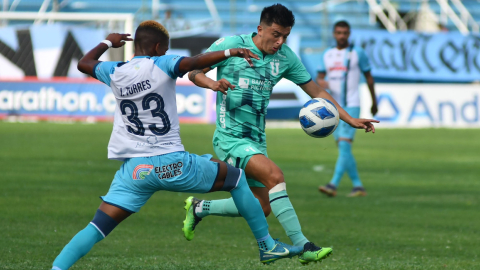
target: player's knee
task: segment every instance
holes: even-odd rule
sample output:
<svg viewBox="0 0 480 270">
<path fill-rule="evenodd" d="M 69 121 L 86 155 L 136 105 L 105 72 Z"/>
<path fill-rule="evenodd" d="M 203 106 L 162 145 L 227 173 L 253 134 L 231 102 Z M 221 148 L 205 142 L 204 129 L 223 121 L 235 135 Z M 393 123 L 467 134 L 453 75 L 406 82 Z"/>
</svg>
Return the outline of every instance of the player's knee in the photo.
<svg viewBox="0 0 480 270">
<path fill-rule="evenodd" d="M 220 189 L 223 191 L 227 191 L 229 192 L 239 186 L 244 186 L 242 185 L 246 184 L 246 179 L 244 171 L 241 169 L 236 168 L 231 165 L 227 163 L 227 172 L 224 183 L 223 187 Z"/>
<path fill-rule="evenodd" d="M 118 222 L 101 210 L 97 208 L 97 211 L 93 219 L 90 223 L 95 226 L 98 231 L 105 237 L 118 225 Z"/>
<path fill-rule="evenodd" d="M 352 144 L 351 146 L 351 141 L 344 140 L 340 140 L 338 143 L 339 152 L 347 154 L 351 152 Z"/>
<path fill-rule="evenodd" d="M 270 173 L 269 180 L 270 187 L 273 187 L 277 185 L 285 182 L 284 180 L 284 176 L 282 171 L 278 169 L 276 170 L 274 170 Z"/>
</svg>

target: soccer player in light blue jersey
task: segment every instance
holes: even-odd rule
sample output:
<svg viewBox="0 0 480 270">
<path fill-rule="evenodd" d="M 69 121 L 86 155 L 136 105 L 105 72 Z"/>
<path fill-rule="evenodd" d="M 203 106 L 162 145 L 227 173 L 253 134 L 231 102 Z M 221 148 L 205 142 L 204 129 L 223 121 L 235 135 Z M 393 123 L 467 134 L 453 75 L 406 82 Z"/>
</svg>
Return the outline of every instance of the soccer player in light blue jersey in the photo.
<svg viewBox="0 0 480 270">
<path fill-rule="evenodd" d="M 349 43 L 348 39 L 350 35 L 350 25 L 345 21 L 339 21 L 334 26 L 333 34 L 337 44 L 335 47 L 328 49 L 323 53 L 318 70 L 317 83 L 325 88 L 329 89 L 334 99 L 353 117 L 359 117 L 360 111 L 359 85 L 361 73 L 365 76 L 371 94 L 372 102 L 371 112 L 374 116 L 377 112 L 377 104 L 375 96 L 374 84 L 374 80 L 370 72 L 371 70 L 369 60 L 362 48 Z M 356 130 L 342 120 L 333 134 L 338 146 L 339 154 L 332 180 L 327 185 L 319 187 L 319 191 L 331 197 L 336 196 L 336 191 L 341 179 L 346 171 L 354 185 L 351 193 L 347 196 L 351 197 L 366 196 L 366 192 L 361 181 L 359 176 L 355 159 L 352 153 L 352 146 Z"/>
<path fill-rule="evenodd" d="M 53 262 L 52 270 L 66 270 L 82 257 L 88 253 L 95 244 L 103 239 L 122 221 L 139 210 L 155 192 L 161 190 L 181 192 L 204 193 L 215 191 L 230 191 L 237 208 L 250 227 L 259 245 L 261 262 L 268 263 L 284 258 L 289 258 L 301 254 L 302 248 L 290 246 L 273 239 L 269 234 L 266 220 L 258 200 L 254 197 L 247 184 L 244 171 L 219 160 L 212 159 L 211 155 L 200 156 L 186 152 L 180 138 L 175 89 L 176 79 L 189 71 L 213 65 L 230 57 L 241 57 L 251 64 L 251 58 L 259 58 L 247 49 L 232 49 L 190 57 L 183 57 L 172 55 L 165 55 L 169 45 L 169 36 L 167 30 L 156 21 L 147 21 L 140 24 L 135 33 L 135 56 L 130 62 L 99 62 L 99 57 L 110 47 L 118 48 L 131 39 L 128 34 L 109 34 L 107 39 L 86 54 L 78 63 L 79 70 L 92 76 L 110 87 L 116 99 L 117 106 L 115 111 L 113 129 L 108 147 L 108 158 L 124 161 L 116 173 L 107 194 L 101 197 L 103 201 L 89 224 L 72 238 Z M 187 204 L 187 211 L 192 208 Z"/>
</svg>

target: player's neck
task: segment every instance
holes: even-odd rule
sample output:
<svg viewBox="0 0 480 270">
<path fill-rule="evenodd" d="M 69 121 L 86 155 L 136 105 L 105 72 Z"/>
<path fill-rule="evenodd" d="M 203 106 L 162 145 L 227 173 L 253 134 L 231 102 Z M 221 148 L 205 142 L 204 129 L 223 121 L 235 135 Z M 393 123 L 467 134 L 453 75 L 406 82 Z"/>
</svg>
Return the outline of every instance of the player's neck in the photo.
<svg viewBox="0 0 480 270">
<path fill-rule="evenodd" d="M 349 45 L 349 43 L 347 43 L 343 46 L 337 44 L 336 48 L 339 50 L 341 50 L 347 48 Z"/>
<path fill-rule="evenodd" d="M 253 42 L 256 47 L 261 51 L 263 55 L 266 55 L 267 54 L 263 49 L 261 45 L 261 41 L 258 35 L 255 35 L 252 39 Z"/>
</svg>

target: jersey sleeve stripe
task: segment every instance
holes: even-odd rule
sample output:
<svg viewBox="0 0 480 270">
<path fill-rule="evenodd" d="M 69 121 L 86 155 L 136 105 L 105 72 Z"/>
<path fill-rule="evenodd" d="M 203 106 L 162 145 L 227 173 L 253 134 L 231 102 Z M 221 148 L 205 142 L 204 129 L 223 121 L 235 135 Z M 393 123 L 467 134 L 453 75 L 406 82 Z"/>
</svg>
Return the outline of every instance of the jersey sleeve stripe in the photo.
<svg viewBox="0 0 480 270">
<path fill-rule="evenodd" d="M 180 73 L 179 68 L 180 63 L 183 59 L 185 57 L 181 57 L 176 63 L 174 68 L 174 72 L 177 77 L 183 77 L 186 73 L 187 72 L 183 73 Z"/>
<path fill-rule="evenodd" d="M 308 83 L 313 80 L 312 79 L 311 77 L 309 80 L 303 83 L 296 84 L 300 86 Z"/>
</svg>

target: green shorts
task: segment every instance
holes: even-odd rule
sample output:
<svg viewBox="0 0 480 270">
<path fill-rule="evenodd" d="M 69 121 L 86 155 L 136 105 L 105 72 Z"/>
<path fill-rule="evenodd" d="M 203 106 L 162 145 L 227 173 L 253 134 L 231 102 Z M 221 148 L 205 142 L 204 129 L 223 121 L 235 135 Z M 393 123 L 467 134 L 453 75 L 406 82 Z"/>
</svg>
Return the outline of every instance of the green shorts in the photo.
<svg viewBox="0 0 480 270">
<path fill-rule="evenodd" d="M 268 157 L 266 148 L 266 144 L 258 143 L 246 138 L 239 138 L 215 131 L 213 139 L 213 147 L 216 154 L 219 159 L 237 168 L 245 169 L 246 166 L 249 160 L 253 155 L 262 154 Z M 255 180 L 247 177 L 247 182 L 250 187 L 266 187 L 262 183 Z"/>
</svg>

